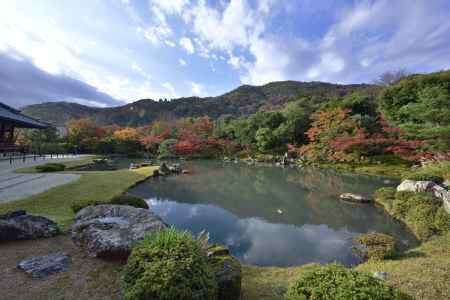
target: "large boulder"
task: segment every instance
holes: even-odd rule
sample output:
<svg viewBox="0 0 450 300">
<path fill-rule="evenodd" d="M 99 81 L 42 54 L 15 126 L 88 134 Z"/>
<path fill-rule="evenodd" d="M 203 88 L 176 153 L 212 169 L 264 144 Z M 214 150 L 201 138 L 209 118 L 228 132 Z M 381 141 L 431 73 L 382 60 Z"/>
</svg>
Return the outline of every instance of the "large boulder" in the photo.
<svg viewBox="0 0 450 300">
<path fill-rule="evenodd" d="M 44 278 L 56 273 L 65 272 L 69 269 L 70 257 L 66 253 L 60 252 L 56 252 L 48 255 L 42 256 L 35 256 L 24 260 L 19 263 L 18 266 L 19 269 L 34 277 L 40 278 Z"/>
<path fill-rule="evenodd" d="M 371 201 L 372 200 L 368 198 L 361 195 L 350 193 L 345 193 L 340 195 L 340 199 L 344 201 L 356 203 L 370 203 Z"/>
<path fill-rule="evenodd" d="M 124 259 L 128 257 L 133 246 L 140 241 L 149 233 L 167 228 L 160 218 L 148 209 L 137 208 L 124 205 L 99 205 L 87 207 L 79 211 L 75 218 L 75 223 L 71 226 L 72 236 L 72 241 L 86 251 L 89 256 L 96 257 Z"/>
<path fill-rule="evenodd" d="M 59 232 L 59 229 L 56 223 L 44 217 L 28 215 L 25 211 L 21 210 L 2 215 L 0 215 L 0 242 L 4 241 L 25 240 L 56 236 Z"/>
<path fill-rule="evenodd" d="M 218 286 L 218 300 L 239 300 L 241 292 L 241 282 L 242 278 L 241 271 L 241 265 L 239 261 L 230 254 L 227 248 L 217 245 L 211 245 L 207 250 L 208 261 L 212 267 Z"/>
<path fill-rule="evenodd" d="M 442 186 L 431 181 L 421 181 L 405 180 L 397 187 L 397 191 L 425 192 L 429 192 L 433 194 L 437 198 L 441 200 L 444 208 L 450 215 L 450 191 L 446 186 Z"/>
<path fill-rule="evenodd" d="M 402 191 L 421 192 L 430 192 L 435 185 L 436 185 L 434 182 L 430 181 L 419 181 L 409 180 L 405 180 L 401 182 L 401 184 L 397 186 L 397 191 Z"/>
</svg>

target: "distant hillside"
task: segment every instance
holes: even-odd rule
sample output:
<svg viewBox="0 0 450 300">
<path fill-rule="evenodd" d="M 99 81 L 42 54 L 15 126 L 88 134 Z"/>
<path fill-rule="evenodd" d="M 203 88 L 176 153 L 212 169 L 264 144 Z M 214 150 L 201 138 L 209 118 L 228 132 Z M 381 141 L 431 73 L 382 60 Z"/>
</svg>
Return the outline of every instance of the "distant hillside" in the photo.
<svg viewBox="0 0 450 300">
<path fill-rule="evenodd" d="M 123 106 L 110 108 L 94 108 L 74 103 L 60 102 L 54 102 L 27 106 L 23 110 L 24 114 L 47 121 L 57 126 L 64 126 L 71 119 L 77 119 L 83 117 L 91 117 L 101 124 L 117 124 L 123 126 L 138 126 L 146 124 L 158 119 L 172 119 L 184 117 L 192 117 L 207 116 L 214 118 L 227 115 L 236 117 L 248 115 L 260 111 L 266 111 L 281 107 L 288 102 L 300 96 L 308 96 L 316 98 L 330 98 L 344 95 L 356 91 L 372 94 L 376 94 L 379 90 L 378 86 L 368 85 L 341 85 L 318 82 L 306 82 L 285 81 L 271 83 L 261 86 L 244 85 L 230 92 L 220 96 L 203 98 L 194 97 L 174 99 L 170 101 L 156 101 L 149 99 L 144 99 Z"/>
</svg>

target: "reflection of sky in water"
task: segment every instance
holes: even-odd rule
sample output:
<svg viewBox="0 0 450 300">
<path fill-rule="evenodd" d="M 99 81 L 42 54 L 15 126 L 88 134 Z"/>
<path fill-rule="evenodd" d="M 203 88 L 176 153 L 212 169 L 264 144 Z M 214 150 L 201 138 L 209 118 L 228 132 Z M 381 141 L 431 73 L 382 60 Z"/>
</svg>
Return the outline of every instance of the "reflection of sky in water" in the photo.
<svg viewBox="0 0 450 300">
<path fill-rule="evenodd" d="M 236 216 L 221 208 L 210 204 L 188 204 L 165 200 L 160 201 L 150 198 L 149 203 L 153 211 L 162 217 L 164 221 L 178 228 L 187 229 L 196 234 L 206 228 L 210 233 L 211 241 L 227 245 L 233 254 L 239 258 L 244 264 L 269 265 L 283 266 L 303 264 L 313 262 L 327 262 L 338 261 L 345 264 L 354 264 L 357 260 L 351 253 L 351 240 L 352 234 L 344 228 L 337 230 L 332 229 L 325 225 L 311 225 L 307 224 L 300 226 L 281 224 L 271 224 L 259 218 L 246 218 L 240 219 Z"/>
<path fill-rule="evenodd" d="M 382 211 L 371 205 L 358 205 L 345 203 L 339 200 L 339 195 L 344 192 L 360 193 L 369 196 L 380 186 L 386 186 L 382 179 L 364 176 L 347 175 L 315 169 L 298 169 L 257 166 L 248 166 L 244 164 L 225 164 L 215 161 L 187 161 L 182 163 L 182 167 L 191 170 L 194 174 L 155 178 L 138 185 L 129 192 L 150 201 L 152 209 L 168 223 L 180 229 L 187 229 L 196 234 L 204 229 L 208 231 L 213 242 L 227 245 L 233 254 L 244 263 L 262 265 L 287 266 L 315 262 L 327 262 L 338 261 L 345 264 L 355 263 L 357 259 L 351 255 L 351 239 L 355 234 L 376 231 L 392 235 L 398 240 L 411 240 L 411 235 L 399 224 Z M 276 213 L 280 208 L 284 213 Z"/>
</svg>

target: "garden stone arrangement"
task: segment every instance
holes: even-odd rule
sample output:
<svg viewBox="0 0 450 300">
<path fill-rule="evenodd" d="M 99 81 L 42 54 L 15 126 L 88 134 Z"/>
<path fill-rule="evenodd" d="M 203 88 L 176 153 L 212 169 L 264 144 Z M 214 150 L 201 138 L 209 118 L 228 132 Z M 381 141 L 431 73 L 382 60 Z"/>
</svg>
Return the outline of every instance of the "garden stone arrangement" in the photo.
<svg viewBox="0 0 450 300">
<path fill-rule="evenodd" d="M 40 278 L 44 278 L 56 273 L 65 272 L 69 269 L 70 257 L 66 253 L 60 252 L 56 252 L 43 256 L 36 256 L 26 259 L 22 261 L 18 264 L 18 268 L 33 277 Z"/>
<path fill-rule="evenodd" d="M 147 209 L 137 208 L 125 205 L 99 205 L 87 207 L 79 211 L 75 217 L 75 222 L 71 228 L 73 242 L 86 251 L 89 256 L 96 257 L 126 259 L 130 253 L 132 248 L 138 241 L 143 240 L 147 234 L 164 229 L 167 227 L 158 216 Z"/>
<path fill-rule="evenodd" d="M 4 241 L 27 240 L 55 236 L 60 232 L 57 224 L 45 217 L 29 215 L 23 209 L 18 211 L 12 212 L 4 215 L 0 215 L 0 242 Z"/>
</svg>

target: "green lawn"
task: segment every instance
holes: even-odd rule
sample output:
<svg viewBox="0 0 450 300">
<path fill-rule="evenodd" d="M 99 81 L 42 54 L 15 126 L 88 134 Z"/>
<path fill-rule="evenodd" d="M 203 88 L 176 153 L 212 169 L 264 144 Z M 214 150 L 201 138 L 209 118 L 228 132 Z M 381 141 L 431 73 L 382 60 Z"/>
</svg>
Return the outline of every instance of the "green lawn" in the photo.
<svg viewBox="0 0 450 300">
<path fill-rule="evenodd" d="M 92 163 L 97 157 L 95 155 L 91 157 L 76 160 L 62 161 L 56 161 L 48 160 L 48 163 L 58 163 L 66 165 L 66 169 L 74 168 Z M 17 173 L 38 173 L 38 172 L 35 167 L 28 167 L 26 168 L 21 168 L 14 171 Z"/>
<path fill-rule="evenodd" d="M 42 193 L 19 200 L 0 205 L 0 213 L 21 209 L 25 210 L 31 214 L 41 215 L 49 218 L 60 224 L 63 228 L 67 228 L 71 223 L 74 216 L 71 206 L 76 203 L 82 203 L 92 200 L 97 200 L 101 202 L 107 202 L 115 196 L 119 195 L 138 182 L 144 180 L 153 174 L 153 172 L 157 167 L 148 167 L 136 170 L 103 171 L 95 172 L 76 172 L 82 176 L 77 181 L 56 187 Z"/>
</svg>

